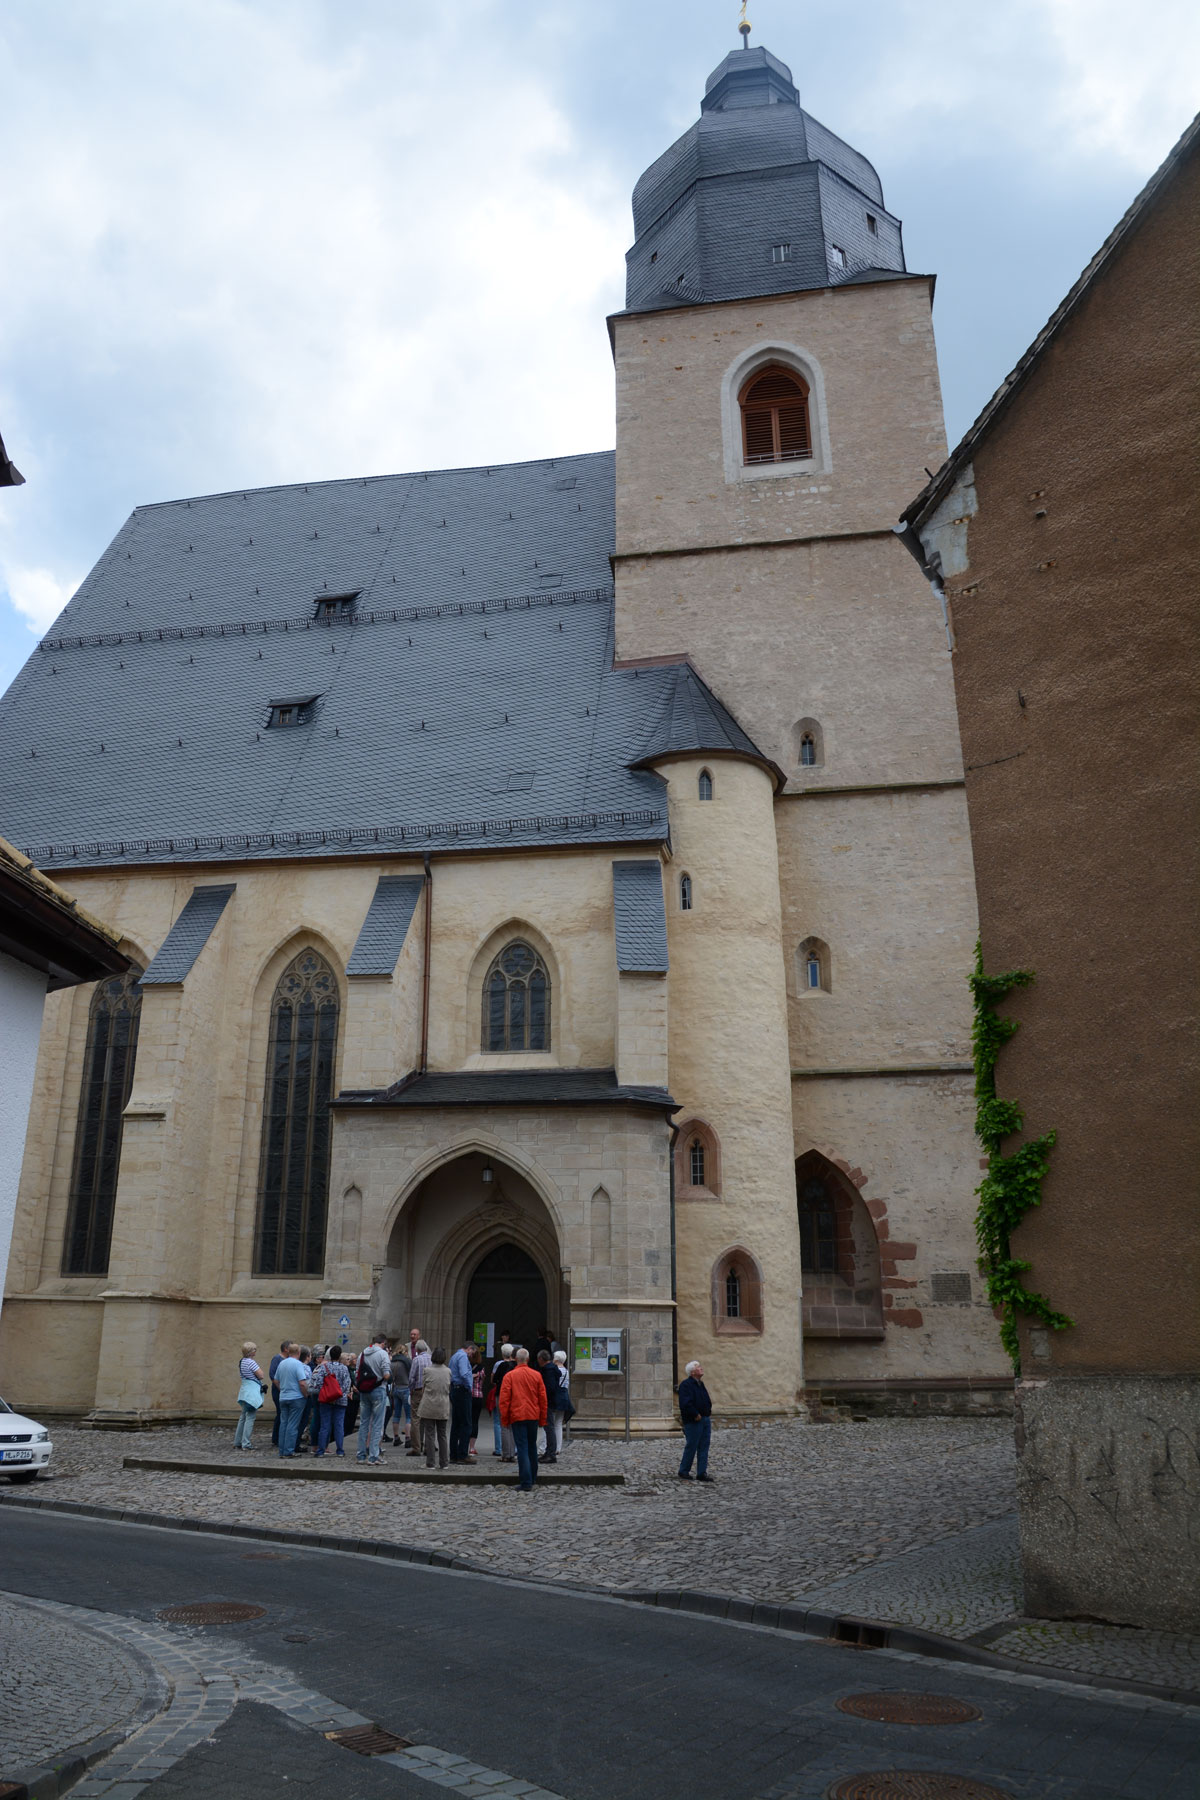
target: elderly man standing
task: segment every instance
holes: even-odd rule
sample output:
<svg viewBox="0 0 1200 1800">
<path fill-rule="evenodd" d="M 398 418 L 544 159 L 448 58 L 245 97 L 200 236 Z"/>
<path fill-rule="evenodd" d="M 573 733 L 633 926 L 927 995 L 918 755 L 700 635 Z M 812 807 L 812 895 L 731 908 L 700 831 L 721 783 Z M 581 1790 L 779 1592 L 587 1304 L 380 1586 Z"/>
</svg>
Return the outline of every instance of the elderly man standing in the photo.
<svg viewBox="0 0 1200 1800">
<path fill-rule="evenodd" d="M 377 1465 L 382 1461 L 380 1447 L 387 1396 L 387 1384 L 391 1371 L 391 1362 L 386 1333 L 379 1333 L 359 1358 L 354 1381 L 360 1393 L 360 1410 L 356 1461 Z"/>
<path fill-rule="evenodd" d="M 502 1425 L 511 1430 L 515 1442 L 521 1491 L 532 1491 L 538 1472 L 537 1436 L 539 1428 L 546 1425 L 548 1413 L 546 1387 L 541 1375 L 529 1366 L 529 1351 L 519 1347 L 515 1352 L 516 1363 L 503 1377 L 500 1388 L 499 1401 Z"/>
<path fill-rule="evenodd" d="M 449 1361 L 450 1383 L 450 1417 L 449 1460 L 451 1464 L 465 1464 L 472 1459 L 469 1455 L 472 1420 L 472 1397 L 474 1372 L 470 1354 L 474 1340 L 468 1341 L 455 1350 Z"/>
<path fill-rule="evenodd" d="M 690 1480 L 693 1459 L 697 1467 L 696 1479 L 701 1482 L 711 1481 L 707 1468 L 711 1431 L 711 1399 L 703 1381 L 703 1369 L 700 1361 L 691 1361 L 685 1365 L 685 1379 L 678 1388 L 678 1400 L 685 1441 L 685 1449 L 678 1472 L 678 1479 Z"/>
<path fill-rule="evenodd" d="M 295 1454 L 301 1421 L 308 1404 L 311 1368 L 299 1359 L 300 1346 L 292 1341 L 286 1348 L 286 1353 L 279 1362 L 275 1376 L 279 1391 L 279 1406 L 280 1424 L 278 1444 L 280 1458 L 290 1458 Z"/>
</svg>

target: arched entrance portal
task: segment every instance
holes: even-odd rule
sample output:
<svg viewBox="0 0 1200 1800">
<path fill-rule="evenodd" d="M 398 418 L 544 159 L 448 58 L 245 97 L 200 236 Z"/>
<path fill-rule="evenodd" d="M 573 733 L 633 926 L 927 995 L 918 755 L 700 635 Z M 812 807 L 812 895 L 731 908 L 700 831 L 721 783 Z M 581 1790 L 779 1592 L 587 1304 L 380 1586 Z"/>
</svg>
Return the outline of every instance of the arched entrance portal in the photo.
<svg viewBox="0 0 1200 1800">
<path fill-rule="evenodd" d="M 506 1332 L 514 1343 L 531 1346 L 548 1317 L 546 1283 L 533 1259 L 516 1244 L 504 1243 L 488 1253 L 479 1263 L 471 1280 L 468 1296 L 467 1331 L 472 1333 L 479 1324 L 491 1324 L 496 1330 L 494 1341 L 497 1346 Z"/>
<path fill-rule="evenodd" d="M 470 1150 L 436 1169 L 406 1201 L 392 1229 L 373 1307 L 375 1327 L 400 1338 L 416 1327 L 431 1345 L 453 1349 L 481 1322 L 510 1330 L 529 1346 L 543 1323 L 565 1341 L 570 1306 L 569 1291 L 556 1226 L 544 1201 L 529 1181 L 515 1169 L 484 1153 Z"/>
</svg>

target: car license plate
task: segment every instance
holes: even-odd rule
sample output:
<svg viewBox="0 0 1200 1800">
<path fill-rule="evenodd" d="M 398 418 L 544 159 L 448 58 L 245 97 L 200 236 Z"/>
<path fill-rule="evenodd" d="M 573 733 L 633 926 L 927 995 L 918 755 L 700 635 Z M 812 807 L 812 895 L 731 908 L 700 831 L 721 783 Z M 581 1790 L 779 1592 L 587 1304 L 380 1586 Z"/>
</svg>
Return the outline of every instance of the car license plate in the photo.
<svg viewBox="0 0 1200 1800">
<path fill-rule="evenodd" d="M 6 1463 L 32 1462 L 34 1454 L 32 1450 L 7 1450 L 0 1454 Z"/>
</svg>

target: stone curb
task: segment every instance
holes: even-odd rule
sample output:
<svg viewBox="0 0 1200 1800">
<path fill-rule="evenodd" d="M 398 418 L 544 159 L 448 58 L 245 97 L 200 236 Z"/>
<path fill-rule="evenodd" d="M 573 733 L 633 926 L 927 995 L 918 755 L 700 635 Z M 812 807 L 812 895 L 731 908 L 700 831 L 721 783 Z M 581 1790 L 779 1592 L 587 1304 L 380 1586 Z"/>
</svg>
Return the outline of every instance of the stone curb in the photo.
<svg viewBox="0 0 1200 1800">
<path fill-rule="evenodd" d="M 417 1483 L 424 1486 L 444 1485 L 466 1487 L 498 1485 L 516 1487 L 519 1479 L 515 1471 L 479 1467 L 453 1471 L 429 1470 L 423 1465 L 413 1469 L 389 1465 L 377 1468 L 350 1462 L 340 1468 L 333 1462 L 299 1456 L 285 1464 L 283 1459 L 257 1465 L 199 1459 L 178 1459 L 126 1456 L 122 1465 L 125 1470 L 204 1474 L 246 1479 L 323 1480 Z M 625 1476 L 619 1473 L 546 1471 L 539 1469 L 538 1485 L 555 1486 L 604 1487 L 625 1486 Z"/>
<path fill-rule="evenodd" d="M 1200 1706 L 1200 1692 L 1085 1673 L 1010 1657 L 975 1644 L 905 1625 L 688 1589 L 614 1589 L 561 1579 L 509 1575 L 442 1551 L 385 1541 L 325 1535 L 307 1539 L 311 1547 L 452 1570 L 531 1587 L 542 1587 L 803 1635 L 858 1648 L 889 1649 L 1092 1689 L 1145 1697 L 1187 1706 Z M 274 1543 L 294 1543 L 294 1533 L 272 1528 L 112 1508 L 83 1502 L 61 1501 L 0 1493 L 0 1506 L 21 1507 L 124 1523 Z M 30 1800 L 44 1800 L 41 1792 L 30 1789 Z"/>
<path fill-rule="evenodd" d="M 146 1671 L 147 1689 L 137 1709 L 126 1724 L 116 1731 L 110 1731 L 67 1750 L 53 1764 L 6 1772 L 0 1779 L 16 1788 L 8 1800 L 58 1800 L 79 1782 L 93 1766 L 160 1714 L 170 1698 L 170 1686 L 148 1658 L 134 1646 L 126 1644 L 123 1650 Z M 38 1602 L 25 1596 L 17 1596 L 36 1609 Z"/>
</svg>

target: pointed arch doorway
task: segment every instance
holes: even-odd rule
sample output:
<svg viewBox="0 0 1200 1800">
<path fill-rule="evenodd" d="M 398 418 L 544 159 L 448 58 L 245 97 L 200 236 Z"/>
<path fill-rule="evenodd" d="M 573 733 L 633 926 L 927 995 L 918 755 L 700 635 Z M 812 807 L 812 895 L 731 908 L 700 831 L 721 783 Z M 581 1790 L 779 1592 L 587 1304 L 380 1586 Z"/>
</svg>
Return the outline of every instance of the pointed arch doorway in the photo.
<svg viewBox="0 0 1200 1800">
<path fill-rule="evenodd" d="M 494 1325 L 496 1332 L 495 1342 L 498 1349 L 502 1333 L 508 1333 L 513 1343 L 531 1346 L 548 1317 L 546 1283 L 533 1258 L 516 1244 L 506 1241 L 492 1249 L 480 1260 L 471 1278 L 468 1291 L 466 1328 L 470 1332 L 481 1323 Z"/>
</svg>

